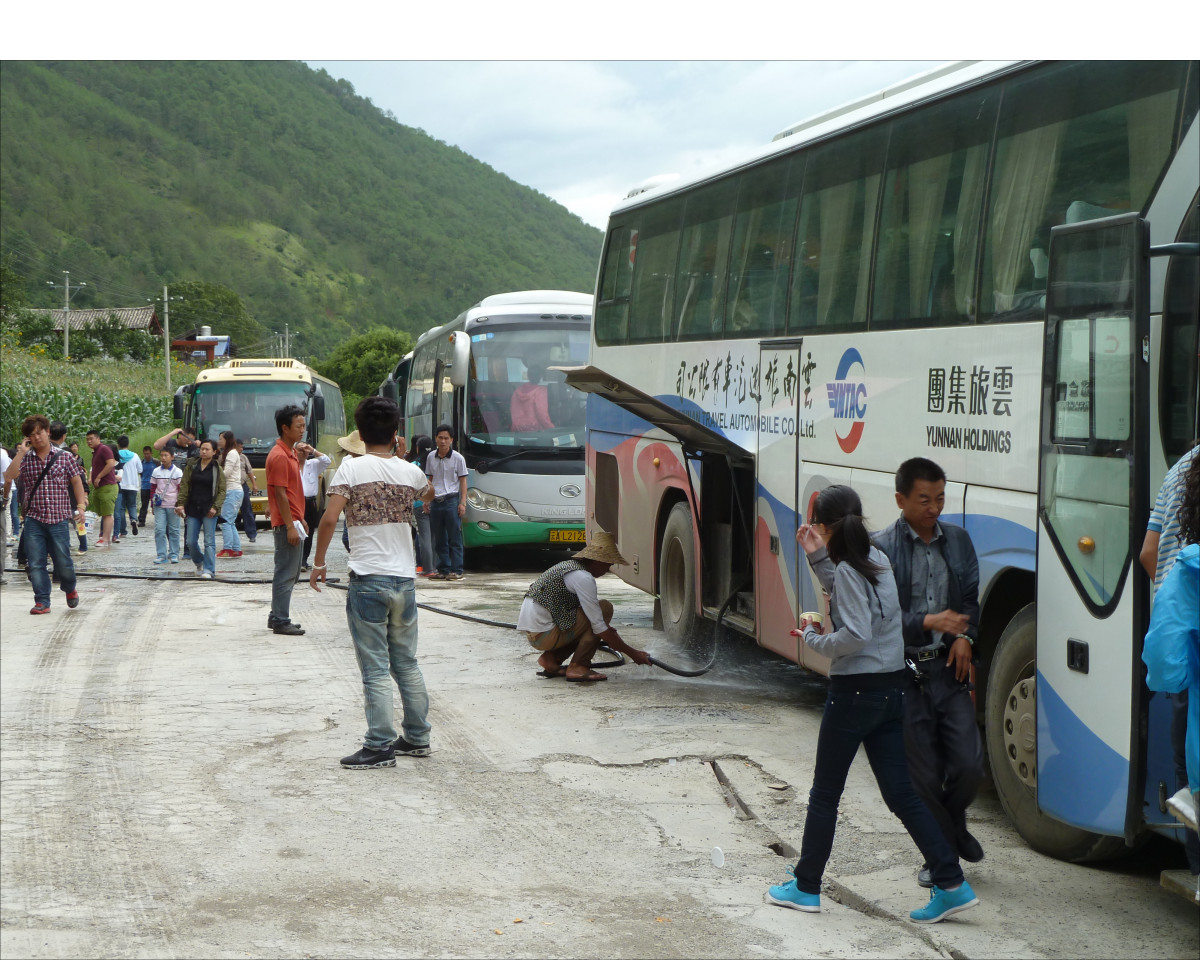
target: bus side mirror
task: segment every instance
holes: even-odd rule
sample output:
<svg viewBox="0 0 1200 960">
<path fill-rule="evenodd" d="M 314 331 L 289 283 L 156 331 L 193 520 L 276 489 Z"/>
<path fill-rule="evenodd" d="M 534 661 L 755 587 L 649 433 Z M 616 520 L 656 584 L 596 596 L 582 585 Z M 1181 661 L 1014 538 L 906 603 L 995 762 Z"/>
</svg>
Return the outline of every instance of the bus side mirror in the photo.
<svg viewBox="0 0 1200 960">
<path fill-rule="evenodd" d="M 452 342 L 452 359 L 450 369 L 450 379 L 453 387 L 464 387 L 467 382 L 470 365 L 470 337 L 464 332 L 458 331 L 450 335 Z"/>
<path fill-rule="evenodd" d="M 325 410 L 325 399 L 322 395 L 318 394 L 312 398 L 312 415 L 314 420 L 323 421 L 326 415 Z"/>
<path fill-rule="evenodd" d="M 390 376 L 381 384 L 380 391 L 380 395 L 395 402 L 399 403 L 398 394 L 398 388 L 396 383 Z"/>
<path fill-rule="evenodd" d="M 183 420 L 185 415 L 185 399 L 187 391 L 187 385 L 178 387 L 173 396 L 173 419 L 178 420 Z"/>
</svg>

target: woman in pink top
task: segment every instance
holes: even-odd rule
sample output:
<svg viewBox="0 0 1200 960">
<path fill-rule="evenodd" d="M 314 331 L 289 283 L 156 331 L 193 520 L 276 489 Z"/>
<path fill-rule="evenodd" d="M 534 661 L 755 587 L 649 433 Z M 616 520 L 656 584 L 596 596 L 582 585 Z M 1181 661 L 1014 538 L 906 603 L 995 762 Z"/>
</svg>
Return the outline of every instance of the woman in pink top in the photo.
<svg viewBox="0 0 1200 960">
<path fill-rule="evenodd" d="M 511 412 L 512 430 L 517 431 L 525 431 L 553 429 L 554 425 L 549 416 L 547 387 L 540 383 L 545 368 L 541 365 L 529 364 L 527 368 L 528 381 L 517 386 L 511 398 Z"/>
</svg>

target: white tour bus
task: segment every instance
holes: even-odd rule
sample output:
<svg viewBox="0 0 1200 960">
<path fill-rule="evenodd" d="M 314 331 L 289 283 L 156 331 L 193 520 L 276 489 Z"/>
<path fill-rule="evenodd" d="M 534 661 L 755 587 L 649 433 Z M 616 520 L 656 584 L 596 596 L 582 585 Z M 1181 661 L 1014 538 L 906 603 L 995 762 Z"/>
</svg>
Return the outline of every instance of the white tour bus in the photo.
<svg viewBox="0 0 1200 960">
<path fill-rule="evenodd" d="M 503 293 L 485 298 L 448 323 L 427 331 L 378 390 L 401 404 L 403 433 L 409 441 L 421 434 L 432 436 L 439 423 L 452 426 L 456 449 L 464 455 L 469 473 L 463 536 L 465 549 L 502 545 L 582 546 L 584 542 L 584 396 L 566 387 L 558 367 L 579 365 L 587 360 L 593 298 L 589 294 L 551 290 Z"/>
<path fill-rule="evenodd" d="M 1181 837 L 1163 802 L 1174 792 L 1165 699 L 1146 690 L 1140 656 L 1152 590 L 1137 561 L 1150 504 L 1164 473 L 1197 436 L 1198 64 L 1193 62 L 958 63 L 790 128 L 746 160 L 707 175 L 633 191 L 611 214 L 599 275 L 590 366 L 569 372 L 568 382 L 588 393 L 588 522 L 615 533 L 629 564 L 617 573 L 655 596 L 665 629 L 683 638 L 729 603 L 722 622 L 808 668 L 824 673 L 828 663 L 789 634 L 800 613 L 824 602 L 793 537 L 815 494 L 830 483 L 849 483 L 861 494 L 873 530 L 894 522 L 894 469 L 913 455 L 935 459 L 948 473 L 946 520 L 966 526 L 979 555 L 981 614 L 977 697 L 994 780 L 1006 810 L 1031 846 L 1061 858 L 1080 860 L 1110 856 L 1153 830 Z"/>
</svg>

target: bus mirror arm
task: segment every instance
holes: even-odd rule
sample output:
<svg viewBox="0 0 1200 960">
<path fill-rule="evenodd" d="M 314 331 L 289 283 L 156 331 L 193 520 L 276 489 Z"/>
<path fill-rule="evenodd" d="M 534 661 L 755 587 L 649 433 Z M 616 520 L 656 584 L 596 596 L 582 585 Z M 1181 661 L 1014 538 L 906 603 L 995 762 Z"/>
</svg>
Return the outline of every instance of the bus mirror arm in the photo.
<svg viewBox="0 0 1200 960">
<path fill-rule="evenodd" d="M 1151 257 L 1170 256 L 1183 256 L 1200 257 L 1200 243 L 1190 242 L 1180 242 L 1160 245 L 1151 247 L 1149 252 Z"/>
</svg>

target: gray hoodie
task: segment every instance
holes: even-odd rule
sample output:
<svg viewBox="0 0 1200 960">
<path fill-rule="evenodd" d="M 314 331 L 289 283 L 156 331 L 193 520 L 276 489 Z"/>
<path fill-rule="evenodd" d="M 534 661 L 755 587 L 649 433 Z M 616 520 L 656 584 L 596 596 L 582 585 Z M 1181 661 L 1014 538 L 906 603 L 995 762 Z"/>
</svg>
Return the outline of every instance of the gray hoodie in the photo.
<svg viewBox="0 0 1200 960">
<path fill-rule="evenodd" d="M 834 632 L 823 635 L 811 626 L 805 630 L 803 640 L 812 650 L 831 659 L 830 675 L 895 672 L 904 668 L 904 646 L 900 605 L 896 585 L 888 558 L 879 548 L 872 546 L 868 558 L 881 568 L 875 587 L 848 563 L 833 564 L 824 546 L 808 556 L 808 562 L 830 596 L 830 611 Z"/>
</svg>

